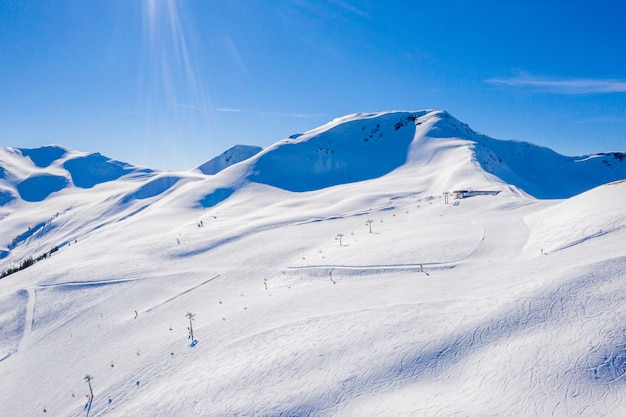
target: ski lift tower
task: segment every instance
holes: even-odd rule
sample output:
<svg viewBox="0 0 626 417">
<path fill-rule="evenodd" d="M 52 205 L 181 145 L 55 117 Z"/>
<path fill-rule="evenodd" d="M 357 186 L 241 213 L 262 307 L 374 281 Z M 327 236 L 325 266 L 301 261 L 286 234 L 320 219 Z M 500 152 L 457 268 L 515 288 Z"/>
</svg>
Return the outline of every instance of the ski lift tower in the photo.
<svg viewBox="0 0 626 417">
<path fill-rule="evenodd" d="M 188 312 L 185 316 L 189 318 L 189 336 L 187 337 L 191 338 L 191 342 L 190 347 L 194 347 L 198 342 L 198 340 L 194 338 L 192 322 L 193 322 L 195 315 L 194 313 Z"/>
<path fill-rule="evenodd" d="M 93 398 L 93 392 L 92 387 L 90 382 L 93 378 L 91 375 L 87 374 L 84 378 L 84 379 L 88 384 L 90 392 L 90 400 L 94 399 Z"/>
<path fill-rule="evenodd" d="M 84 378 L 84 380 L 88 383 L 90 394 L 86 405 L 85 406 L 86 411 L 87 409 L 86 417 L 88 417 L 90 412 L 94 397 L 92 387 L 90 382 L 93 378 L 91 375 L 87 374 Z"/>
</svg>

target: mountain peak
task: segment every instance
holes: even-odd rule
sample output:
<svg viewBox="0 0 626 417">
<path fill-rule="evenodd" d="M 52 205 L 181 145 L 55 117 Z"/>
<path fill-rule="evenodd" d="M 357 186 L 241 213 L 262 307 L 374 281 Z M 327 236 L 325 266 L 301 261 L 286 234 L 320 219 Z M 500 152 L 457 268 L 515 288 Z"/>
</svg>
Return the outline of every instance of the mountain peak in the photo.
<svg viewBox="0 0 626 417">
<path fill-rule="evenodd" d="M 310 191 L 337 185 L 374 179 L 387 175 L 402 167 L 415 170 L 415 175 L 430 179 L 423 187 L 454 188 L 479 187 L 511 184 L 538 198 L 566 198 L 607 182 L 626 177 L 626 162 L 612 154 L 583 161 L 558 154 L 550 149 L 525 142 L 497 140 L 476 132 L 444 110 L 431 109 L 418 111 L 390 111 L 374 113 L 358 113 L 338 118 L 306 133 L 277 142 L 249 160 L 248 180 L 296 192 Z"/>
<path fill-rule="evenodd" d="M 409 146 L 414 139 L 415 127 L 414 119 L 426 112 L 384 112 L 380 113 L 360 113 L 336 119 L 318 128 L 305 133 L 294 139 L 285 139 L 269 147 L 251 159 L 251 171 L 248 178 L 253 181 L 296 192 L 309 191 L 341 184 L 377 178 L 390 172 L 402 165 L 406 160 Z"/>
</svg>

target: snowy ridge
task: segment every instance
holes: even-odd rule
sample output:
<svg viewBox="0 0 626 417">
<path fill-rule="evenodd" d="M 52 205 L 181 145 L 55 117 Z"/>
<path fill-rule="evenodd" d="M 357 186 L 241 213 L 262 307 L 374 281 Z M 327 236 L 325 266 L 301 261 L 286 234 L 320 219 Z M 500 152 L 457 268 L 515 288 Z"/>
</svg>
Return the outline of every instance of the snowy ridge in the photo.
<svg viewBox="0 0 626 417">
<path fill-rule="evenodd" d="M 245 160 L 255 155 L 263 149 L 257 146 L 236 145 L 217 157 L 214 158 L 198 167 L 198 170 L 207 175 L 213 175 L 230 166 Z"/>
<path fill-rule="evenodd" d="M 356 114 L 337 119 L 317 129 L 282 140 L 251 156 L 238 158 L 209 176 L 201 170 L 172 173 L 158 172 L 54 146 L 36 150 L 0 149 L 0 191 L 12 196 L 0 208 L 0 272 L 44 253 L 48 256 L 0 280 L 0 416 L 64 415 L 73 416 L 244 416 L 513 415 L 520 416 L 623 415 L 626 408 L 626 309 L 625 254 L 626 184 L 621 153 L 570 158 L 524 142 L 499 141 L 477 133 L 442 110 Z M 459 199 L 448 193 L 462 188 L 500 193 Z M 193 313 L 194 346 L 190 347 L 188 313 Z M 44 175 L 65 179 L 62 187 L 48 193 L 55 181 Z M 25 179 L 44 177 L 41 190 Z M 94 393 L 90 399 L 86 374 Z"/>
<path fill-rule="evenodd" d="M 608 184 L 598 187 L 548 208 L 532 214 L 525 219 L 532 227 L 533 232 L 528 243 L 527 250 L 536 251 L 540 241 L 547 251 L 561 250 L 583 242 L 589 239 L 598 238 L 626 227 L 626 219 L 623 208 L 626 207 L 626 196 L 623 192 L 625 183 L 621 181 Z"/>
<path fill-rule="evenodd" d="M 6 193 L 10 194 L 5 204 L 12 201 L 18 197 L 27 202 L 39 202 L 44 200 L 52 194 L 72 186 L 84 189 L 88 189 L 100 184 L 139 174 L 148 176 L 153 174 L 153 170 L 137 168 L 125 163 L 108 158 L 98 153 L 87 154 L 69 150 L 57 145 L 32 149 L 0 148 L 0 163 L 2 164 L 0 182 Z"/>
<path fill-rule="evenodd" d="M 567 198 L 599 185 L 624 178 L 626 174 L 625 154 L 617 152 L 603 155 L 576 157 L 565 157 L 545 148 L 523 142 L 497 140 L 478 134 L 446 112 L 438 110 L 427 110 L 419 112 L 386 112 L 345 116 L 295 138 L 284 139 L 250 159 L 250 180 L 297 192 L 308 191 L 346 183 L 378 178 L 400 168 L 412 168 L 420 175 L 426 175 L 436 182 L 439 189 L 487 187 L 507 184 L 512 185 L 538 198 Z M 451 163 L 457 169 L 450 169 Z"/>
</svg>

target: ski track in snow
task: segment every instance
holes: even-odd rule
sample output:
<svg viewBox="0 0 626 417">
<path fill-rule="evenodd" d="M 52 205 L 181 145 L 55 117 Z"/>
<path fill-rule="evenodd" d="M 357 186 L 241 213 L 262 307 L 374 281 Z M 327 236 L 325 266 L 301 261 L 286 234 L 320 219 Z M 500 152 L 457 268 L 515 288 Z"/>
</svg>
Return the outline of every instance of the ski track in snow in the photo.
<svg viewBox="0 0 626 417">
<path fill-rule="evenodd" d="M 218 275 L 215 276 L 211 278 L 180 293 L 158 304 L 153 307 L 147 309 L 146 312 L 149 312 L 170 302 L 176 299 L 181 296 L 186 294 L 212 281 L 220 277 L 219 273 Z"/>
<path fill-rule="evenodd" d="M 374 209 L 349 213 L 344 213 L 339 215 L 323 218 L 319 218 L 307 220 L 287 221 L 275 222 L 251 228 L 232 236 L 214 241 L 200 248 L 182 251 L 174 256 L 181 258 L 200 255 L 211 251 L 219 247 L 235 243 L 244 239 L 250 236 L 273 230 L 300 225 L 314 224 L 314 223 L 344 219 L 352 217 L 359 217 L 368 214 L 372 214 L 376 212 L 392 209 L 391 203 L 386 203 Z"/>
<path fill-rule="evenodd" d="M 29 312 L 32 297 L 27 290 L 21 290 L 4 297 L 0 303 L 0 345 L 2 349 L 0 352 L 0 362 L 8 358 L 14 353 L 19 350 L 19 346 L 23 343 L 25 331 L 28 326 L 28 310 Z"/>
<path fill-rule="evenodd" d="M 591 331 L 578 344 L 584 347 L 584 355 L 572 358 L 563 371 L 563 363 L 540 363 L 550 355 L 537 354 L 538 362 L 530 367 L 528 398 L 515 400 L 509 410 L 534 410 L 534 415 L 554 413 L 564 415 L 581 408 L 580 403 L 603 404 L 599 409 L 610 408 L 624 400 L 622 390 L 615 387 L 625 383 L 626 365 L 626 339 L 614 329 L 623 325 L 614 318 L 604 327 L 600 327 L 604 309 L 617 310 L 624 304 L 624 285 L 619 292 L 619 269 L 625 259 L 616 259 L 611 270 L 597 272 L 592 266 L 550 290 L 506 302 L 503 310 L 488 319 L 468 318 L 452 326 L 444 326 L 442 332 L 428 325 L 424 329 L 434 333 L 427 339 L 405 343 L 403 336 L 418 331 L 421 321 L 417 313 L 403 313 L 388 330 L 383 323 L 372 323 L 378 330 L 370 334 L 365 332 L 364 346 L 367 356 L 360 358 L 343 346 L 347 340 L 331 341 L 309 330 L 321 321 L 329 321 L 329 328 L 341 328 L 341 318 L 335 313 L 294 321 L 243 337 L 218 348 L 209 340 L 202 340 L 198 346 L 180 354 L 180 341 L 172 345 L 177 354 L 172 358 L 165 349 L 144 355 L 141 370 L 119 381 L 125 389 L 114 386 L 101 386 L 97 390 L 110 393 L 97 398 L 89 409 L 92 416 L 133 414 L 139 410 L 124 404 L 134 404 L 139 393 L 180 373 L 176 368 L 189 369 L 193 356 L 203 353 L 213 357 L 236 354 L 235 345 L 245 346 L 245 350 L 258 350 L 257 364 L 230 374 L 229 380 L 234 387 L 252 386 L 242 399 L 228 407 L 229 386 L 218 383 L 211 377 L 211 386 L 206 388 L 208 397 L 194 405 L 196 411 L 212 415 L 314 416 L 353 415 L 355 404 L 366 404 L 371 411 L 366 415 L 385 415 L 390 409 L 370 404 L 375 398 L 396 397 L 397 393 L 435 380 L 443 384 L 466 384 L 471 380 L 480 390 L 494 390 L 489 356 L 492 351 L 518 352 L 555 328 L 567 327 L 580 322 Z M 26 350 L 36 321 L 38 290 L 68 290 L 77 291 L 142 281 L 138 278 L 63 282 L 40 285 L 30 290 L 24 320 L 25 328 L 18 350 Z M 480 266 L 468 259 L 496 258 L 511 252 L 519 252 L 527 235 L 522 219 L 507 226 L 516 229 L 515 239 L 507 240 L 507 245 L 495 245 L 492 236 L 503 225 L 497 220 L 483 224 L 484 235 L 470 257 L 461 261 L 469 268 Z M 309 265 L 288 267 L 284 269 L 305 272 L 339 270 L 367 278 L 372 271 L 417 272 L 422 265 L 429 271 L 451 271 L 458 263 L 411 264 L 345 265 Z M 270 344 L 282 345 L 286 334 L 309 334 L 318 346 L 317 352 L 325 352 L 319 367 L 313 368 L 313 374 L 322 378 L 318 384 L 307 375 L 306 363 L 315 363 L 314 350 L 289 350 L 277 357 L 263 347 Z M 166 305 L 216 279 L 219 273 L 143 311 L 149 312 Z M 414 405 L 415 415 L 453 415 L 458 413 L 452 404 L 437 409 Z M 258 381 L 273 381 L 290 386 L 304 388 L 298 393 L 277 395 L 272 388 Z M 566 386 L 563 401 L 546 403 L 540 393 L 541 389 L 557 392 Z M 179 409 L 162 400 L 156 403 L 159 413 L 180 413 Z M 494 401 L 498 391 L 506 397 L 512 381 L 504 381 L 494 394 L 485 394 Z M 610 299 L 597 300 L 599 288 L 612 288 Z M 350 316 L 370 317 L 372 312 L 349 309 Z M 375 306 L 370 310 L 383 312 L 391 307 Z M 373 363 L 365 360 L 372 356 L 381 358 Z M 506 362 L 515 367 L 515 359 L 507 358 Z M 209 404 L 219 407 L 213 415 Z M 593 344 L 592 340 L 607 340 L 602 344 Z M 554 368 L 556 376 L 544 370 Z M 139 386 L 133 386 L 134 380 L 141 381 Z M 364 336 L 349 332 L 356 338 Z M 75 415 L 85 415 L 78 410 Z"/>
<path fill-rule="evenodd" d="M 214 358 L 218 364 L 206 363 L 208 370 L 199 372 L 209 381 L 204 387 L 207 397 L 196 402 L 192 408 L 198 413 L 212 415 L 312 416 L 355 415 L 359 403 L 368 410 L 367 415 L 387 415 L 391 399 L 435 381 L 443 386 L 473 384 L 481 395 L 475 406 L 475 416 L 497 412 L 499 407 L 487 406 L 501 396 L 509 401 L 502 413 L 518 412 L 533 415 L 555 414 L 568 415 L 571 410 L 602 410 L 623 403 L 626 363 L 624 326 L 615 316 L 604 323 L 605 310 L 619 312 L 626 319 L 624 288 L 619 270 L 626 258 L 599 265 L 602 271 L 591 265 L 576 275 L 558 279 L 552 290 L 543 288 L 537 293 L 502 301 L 502 305 L 489 316 L 466 317 L 457 323 L 438 326 L 437 311 L 449 318 L 448 310 L 461 301 L 449 300 L 452 307 L 434 303 L 434 311 L 423 317 L 425 302 L 417 300 L 415 305 L 376 305 L 364 310 L 349 309 L 302 319 L 294 319 L 262 331 L 254 331 L 220 346 L 202 336 L 199 346 L 181 351 L 184 342 L 179 339 L 140 356 L 141 367 L 97 388 L 99 393 L 89 409 L 91 416 L 136 414 L 145 405 L 145 399 L 137 402 L 142 392 L 157 389 L 166 381 L 186 374 L 203 363 L 194 363 L 193 357 Z M 507 223 L 516 236 L 503 245 L 493 238 L 503 226 L 502 220 L 493 219 L 482 224 L 483 236 L 471 256 L 461 261 L 465 268 L 483 268 L 484 260 L 521 252 L 528 228 L 521 219 Z M 118 284 L 138 283 L 146 278 L 59 282 L 39 285 L 30 290 L 24 319 L 25 327 L 18 351 L 27 350 L 38 315 L 38 291 L 92 291 Z M 460 265 L 451 263 L 292 266 L 284 269 L 308 273 L 335 270 L 352 273 L 365 279 L 373 272 L 417 272 L 421 266 L 439 273 L 448 273 Z M 493 371 L 491 352 L 515 352 L 523 355 L 526 348 L 535 349 L 527 372 L 517 375 L 527 386 L 524 398 L 511 398 L 518 389 Z M 579 324 L 587 330 L 581 340 L 565 340 L 582 351 L 580 355 L 550 361 L 550 350 L 559 346 L 549 342 L 543 346 L 539 339 L 550 336 L 551 330 Z M 461 402 L 456 409 L 454 403 L 434 407 L 412 404 L 413 415 L 454 415 L 467 410 Z M 179 304 L 182 295 L 191 293 L 218 278 L 218 274 L 172 296 L 143 311 Z M 296 344 L 277 355 L 265 347 L 271 345 L 286 347 L 292 334 L 308 335 L 316 348 Z M 167 399 L 150 397 L 158 414 L 187 413 Z M 331 341 L 316 329 L 320 323 L 327 323 L 327 328 L 346 329 L 346 336 Z M 369 329 L 363 325 L 374 312 L 396 312 L 394 322 L 374 321 Z M 209 368 L 221 375 L 219 360 L 230 363 L 228 385 L 210 375 Z M 234 363 L 248 351 L 257 351 L 254 364 L 243 365 Z M 350 337 L 362 340 L 363 355 L 348 347 Z M 513 356 L 505 355 L 501 366 L 521 369 Z M 231 386 L 243 390 L 243 395 L 229 405 Z M 544 391 L 564 396 L 560 401 L 545 402 Z M 297 391 L 278 394 L 273 386 L 300 387 Z M 430 335 L 412 338 L 418 331 Z M 351 330 L 345 320 L 357 326 Z M 84 415 L 77 406 L 76 416 Z M 376 405 L 376 398 L 382 398 L 381 405 Z M 72 320 L 85 316 L 86 310 Z"/>
<path fill-rule="evenodd" d="M 318 395 L 305 395 L 306 401 L 294 404 L 291 408 L 280 407 L 276 404 L 260 414 L 257 398 L 269 396 L 261 391 L 255 395 L 250 408 L 228 408 L 223 415 L 274 415 L 278 416 L 301 415 L 339 415 L 343 405 L 362 396 L 398 389 L 423 381 L 440 378 L 454 368 L 462 367 L 458 374 L 465 373 L 465 364 L 468 358 L 487 349 L 511 349 L 511 344 L 522 334 L 546 329 L 551 326 L 562 326 L 564 321 L 585 317 L 600 318 L 601 312 L 596 310 L 591 317 L 585 306 L 598 304 L 593 302 L 593 291 L 604 284 L 615 284 L 617 275 L 607 282 L 602 274 L 596 274 L 590 279 L 587 274 L 561 285 L 546 295 L 521 301 L 500 316 L 487 322 L 465 328 L 461 326 L 445 338 L 430 341 L 422 346 L 416 346 L 416 351 L 406 351 L 395 357 L 391 356 L 386 359 L 387 365 L 345 378 L 339 377 L 331 378 L 334 382 Z M 598 382 L 604 386 L 616 383 L 624 374 L 621 365 L 614 366 L 621 358 L 615 355 L 594 367 L 589 363 L 595 356 L 595 350 L 590 352 L 589 358 L 578 358 L 571 368 L 576 378 L 585 378 L 592 369 L 594 373 L 613 364 L 613 373 L 622 372 L 617 378 Z M 252 368 L 240 375 L 241 384 L 245 385 L 245 380 L 262 381 L 274 378 L 275 369 L 293 369 L 300 357 L 285 355 L 281 361 L 287 360 L 287 364 L 276 363 L 258 375 Z M 287 328 L 273 328 L 266 334 L 255 334 L 247 344 L 253 347 L 277 336 L 308 328 L 320 318 L 313 318 L 301 323 L 290 323 Z M 365 348 L 371 353 L 380 347 L 380 343 L 387 344 L 393 342 L 394 332 L 390 331 L 378 341 L 373 341 Z M 291 375 L 281 374 L 280 377 L 295 384 L 302 376 L 297 374 Z M 615 299 L 605 307 L 614 308 L 624 300 Z M 332 346 L 327 345 L 319 350 L 333 354 Z M 536 383 L 544 384 L 546 375 L 538 375 Z M 576 397 L 592 394 L 580 390 L 575 393 Z M 343 355 L 333 358 L 338 362 L 343 361 Z M 280 411 L 270 412 L 273 407 L 279 407 Z M 473 375 L 480 380 L 488 376 Z M 563 407 L 560 402 L 553 407 Z M 240 344 L 244 341 L 240 340 L 232 343 Z M 532 406 L 531 401 L 524 406 Z"/>
<path fill-rule="evenodd" d="M 606 283 L 603 275 L 591 272 L 592 276 L 585 275 L 561 285 L 547 294 L 517 303 L 514 308 L 487 322 L 467 328 L 459 328 L 453 334 L 437 341 L 432 341 L 413 352 L 405 352 L 388 366 L 343 380 L 332 386 L 322 395 L 275 414 L 264 415 L 338 415 L 343 403 L 371 392 L 379 393 L 411 385 L 421 380 L 428 380 L 436 378 L 456 367 L 463 366 L 468 357 L 488 348 L 508 350 L 513 342 L 522 334 L 562 325 L 569 321 L 584 317 L 600 318 L 602 311 L 587 311 L 587 306 L 595 306 L 593 292 L 603 284 L 615 284 L 619 276 L 614 273 L 610 282 Z M 571 366 L 576 378 L 583 379 L 593 374 L 595 379 L 600 379 L 600 373 L 606 377 L 604 381 L 592 381 L 606 386 L 620 382 L 624 384 L 624 345 L 617 345 L 617 353 L 597 355 L 598 347 L 594 347 L 587 358 L 578 358 L 578 362 Z M 603 308 L 613 309 L 625 300 L 615 298 L 608 304 L 603 304 Z M 575 396 L 591 395 L 579 390 Z M 589 363 L 599 356 L 600 360 L 598 364 Z M 369 352 L 376 347 L 371 345 L 366 347 Z M 478 380 L 487 376 L 474 375 Z M 248 415 L 242 411 L 233 415 Z M 465 372 L 462 368 L 459 375 Z"/>
<path fill-rule="evenodd" d="M 288 266 L 285 269 L 294 270 L 332 269 L 353 270 L 357 271 L 380 270 L 404 270 L 413 271 L 417 268 L 419 270 L 421 266 L 427 266 L 432 269 L 453 269 L 457 264 L 456 262 L 444 263 L 435 263 L 423 262 L 425 263 L 405 264 L 391 264 L 369 265 L 336 265 L 332 264 L 324 265 Z"/>
</svg>

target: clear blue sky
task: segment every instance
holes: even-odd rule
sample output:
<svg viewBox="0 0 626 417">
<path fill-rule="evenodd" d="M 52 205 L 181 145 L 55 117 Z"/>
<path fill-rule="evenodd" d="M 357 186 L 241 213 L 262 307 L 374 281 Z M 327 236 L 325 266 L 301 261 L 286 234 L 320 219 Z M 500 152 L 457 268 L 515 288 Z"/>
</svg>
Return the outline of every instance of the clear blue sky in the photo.
<svg viewBox="0 0 626 417">
<path fill-rule="evenodd" d="M 192 169 L 236 144 L 267 146 L 287 136 L 312 129 L 336 117 L 358 112 L 443 108 L 478 131 L 496 138 L 523 140 L 551 148 L 562 154 L 574 155 L 626 149 L 626 1 L 588 1 L 440 1 L 266 0 L 0 0 L 0 146 L 35 147 L 56 143 L 81 151 L 100 152 L 115 159 L 165 170 Z"/>
</svg>

